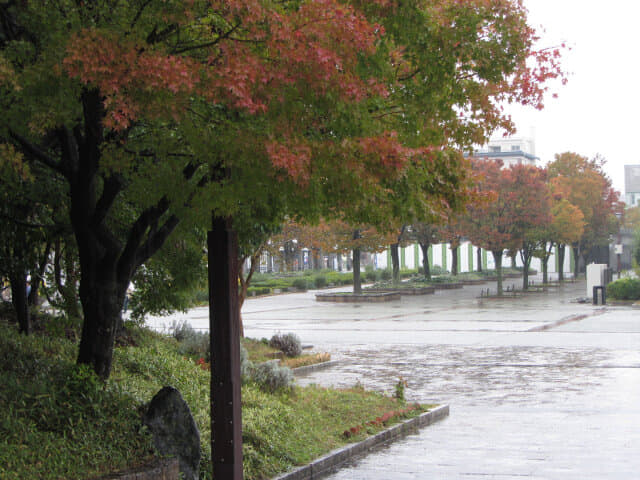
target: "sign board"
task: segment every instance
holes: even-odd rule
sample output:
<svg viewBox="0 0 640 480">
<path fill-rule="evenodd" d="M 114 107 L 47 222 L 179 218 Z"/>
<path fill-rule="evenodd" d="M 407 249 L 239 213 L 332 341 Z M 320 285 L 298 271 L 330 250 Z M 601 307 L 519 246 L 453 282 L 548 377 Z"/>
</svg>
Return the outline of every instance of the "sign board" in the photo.
<svg viewBox="0 0 640 480">
<path fill-rule="evenodd" d="M 586 297 L 591 298 L 593 297 L 593 286 L 606 286 L 605 272 L 607 268 L 607 264 L 591 264 L 587 266 L 586 272 L 587 280 Z"/>
</svg>

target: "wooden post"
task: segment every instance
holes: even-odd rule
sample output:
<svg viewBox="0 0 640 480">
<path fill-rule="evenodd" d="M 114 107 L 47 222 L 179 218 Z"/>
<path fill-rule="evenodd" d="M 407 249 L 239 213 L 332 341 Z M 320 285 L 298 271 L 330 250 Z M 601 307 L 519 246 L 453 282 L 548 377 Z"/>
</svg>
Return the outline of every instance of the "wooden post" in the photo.
<svg viewBox="0 0 640 480">
<path fill-rule="evenodd" d="M 236 233 L 231 229 L 231 221 L 214 216 L 212 223 L 212 229 L 208 234 L 209 308 L 210 320 L 211 374 L 211 445 L 213 469 L 213 477 L 217 480 L 243 480 L 242 454 L 241 387 L 240 362 L 240 347 L 238 327 L 239 316 L 237 287 L 238 281 L 238 250 Z"/>
</svg>

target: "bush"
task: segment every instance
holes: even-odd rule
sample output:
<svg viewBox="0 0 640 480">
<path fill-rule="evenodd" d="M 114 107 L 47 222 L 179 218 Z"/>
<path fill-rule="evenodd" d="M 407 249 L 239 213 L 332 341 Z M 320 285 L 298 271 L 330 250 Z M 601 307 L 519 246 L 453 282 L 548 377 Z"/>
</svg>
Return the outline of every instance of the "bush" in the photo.
<svg viewBox="0 0 640 480">
<path fill-rule="evenodd" d="M 197 331 L 186 322 L 174 323 L 171 327 L 173 337 L 178 341 L 179 345 L 178 349 L 181 354 L 197 358 L 202 358 L 209 363 L 210 359 L 210 339 L 209 332 L 201 332 Z"/>
<path fill-rule="evenodd" d="M 272 393 L 280 390 L 291 389 L 293 385 L 293 380 L 294 378 L 291 369 L 279 366 L 278 360 L 272 360 L 258 365 L 252 368 L 251 376 L 252 380 L 258 384 L 261 389 Z"/>
<path fill-rule="evenodd" d="M 386 281 L 391 280 L 393 274 L 391 269 L 385 269 L 381 271 L 380 276 L 381 280 Z"/>
<path fill-rule="evenodd" d="M 305 278 L 298 278 L 293 281 L 292 286 L 299 290 L 307 291 L 308 287 L 308 280 Z"/>
<path fill-rule="evenodd" d="M 623 300 L 640 300 L 640 279 L 627 277 L 615 281 L 607 285 L 607 296 L 614 299 Z"/>
<path fill-rule="evenodd" d="M 326 287 L 327 283 L 327 279 L 325 275 L 317 275 L 314 280 L 315 286 L 317 288 L 322 288 Z"/>
<path fill-rule="evenodd" d="M 249 378 L 253 369 L 253 363 L 249 360 L 247 351 L 244 346 L 240 345 L 240 362 L 241 376 L 244 378 Z"/>
<path fill-rule="evenodd" d="M 367 270 L 364 276 L 366 280 L 370 282 L 374 282 L 378 281 L 381 277 L 381 272 L 376 270 Z"/>
<path fill-rule="evenodd" d="M 288 333 L 283 335 L 279 334 L 274 335 L 271 339 L 269 343 L 270 346 L 279 350 L 282 351 L 285 356 L 290 357 L 297 357 L 302 353 L 302 349 L 300 340 L 298 336 L 292 333 Z"/>
</svg>

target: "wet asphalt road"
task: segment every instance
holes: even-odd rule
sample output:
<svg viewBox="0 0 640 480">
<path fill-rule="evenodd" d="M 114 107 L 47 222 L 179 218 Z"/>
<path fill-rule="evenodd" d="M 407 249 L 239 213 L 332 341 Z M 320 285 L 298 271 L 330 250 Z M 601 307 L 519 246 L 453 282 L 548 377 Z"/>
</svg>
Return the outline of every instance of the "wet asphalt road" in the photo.
<svg viewBox="0 0 640 480">
<path fill-rule="evenodd" d="M 334 479 L 640 479 L 640 310 L 624 307 L 600 307 L 572 302 L 585 294 L 583 282 L 546 292 L 505 300 L 477 299 L 484 285 L 416 297 L 404 297 L 401 301 L 384 304 L 328 304 L 315 302 L 313 292 L 248 300 L 242 312 L 248 337 L 268 337 L 277 332 L 294 332 L 318 351 L 328 351 L 339 363 L 330 369 L 309 374 L 298 382 L 352 387 L 357 381 L 366 387 L 391 393 L 400 376 L 408 381 L 407 400 L 451 405 L 450 417 L 411 436 L 356 461 L 327 478 Z M 207 327 L 206 310 L 193 310 L 187 316 L 192 325 Z"/>
</svg>

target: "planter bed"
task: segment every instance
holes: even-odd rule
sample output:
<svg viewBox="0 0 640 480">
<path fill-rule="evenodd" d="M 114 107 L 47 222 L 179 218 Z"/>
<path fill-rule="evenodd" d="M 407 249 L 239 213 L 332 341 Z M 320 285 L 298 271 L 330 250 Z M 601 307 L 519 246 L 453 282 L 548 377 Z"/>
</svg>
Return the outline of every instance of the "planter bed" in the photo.
<svg viewBox="0 0 640 480">
<path fill-rule="evenodd" d="M 330 293 L 322 294 L 316 294 L 316 301 L 322 301 L 340 303 L 379 303 L 399 300 L 401 296 L 399 292 L 384 292 L 380 293 L 347 294 L 339 293 L 332 294 Z"/>
<path fill-rule="evenodd" d="M 402 288 L 374 288 L 366 289 L 366 293 L 399 293 L 402 295 L 420 295 L 431 294 L 435 293 L 435 287 L 430 286 L 428 287 Z"/>
<path fill-rule="evenodd" d="M 485 279 L 469 279 L 465 280 L 460 280 L 460 283 L 463 285 L 477 285 L 486 283 L 488 281 Z"/>
<path fill-rule="evenodd" d="M 434 283 L 433 286 L 436 290 L 441 289 L 439 290 L 459 289 L 463 288 L 463 283 L 459 282 L 457 283 L 443 283 L 437 284 L 439 283 Z"/>
</svg>

